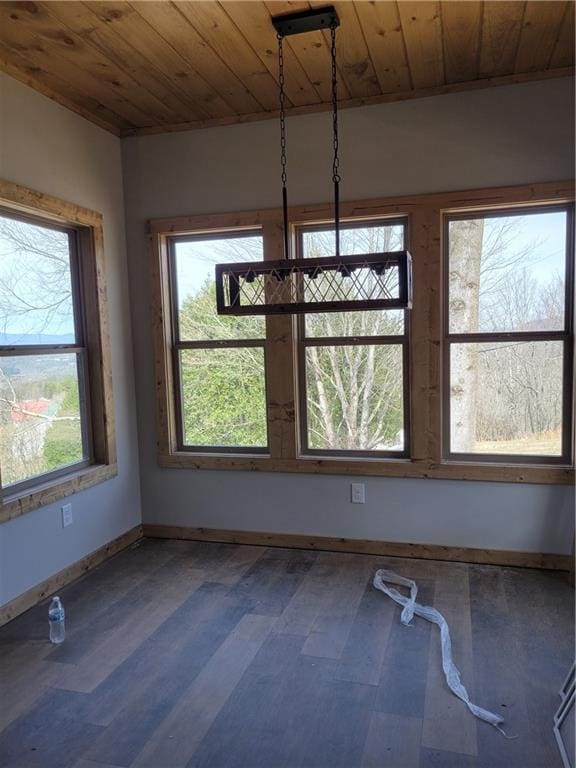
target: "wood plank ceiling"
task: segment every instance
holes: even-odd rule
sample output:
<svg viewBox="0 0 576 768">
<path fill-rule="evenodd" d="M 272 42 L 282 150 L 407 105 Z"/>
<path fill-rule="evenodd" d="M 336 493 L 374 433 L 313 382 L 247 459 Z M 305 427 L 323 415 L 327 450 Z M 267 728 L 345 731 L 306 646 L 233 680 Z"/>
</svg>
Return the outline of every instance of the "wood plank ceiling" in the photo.
<svg viewBox="0 0 576 768">
<path fill-rule="evenodd" d="M 277 114 L 277 44 L 269 16 L 327 4 L 323 2 L 92 2 L 0 2 L 0 69 L 117 135 L 159 132 L 262 119 Z M 574 0 L 411 2 L 335 2 L 342 23 L 338 33 L 339 97 L 345 107 L 570 74 L 574 71 Z M 286 39 L 286 88 L 291 114 L 328 109 L 330 94 L 330 66 L 327 33 L 315 32 Z"/>
</svg>

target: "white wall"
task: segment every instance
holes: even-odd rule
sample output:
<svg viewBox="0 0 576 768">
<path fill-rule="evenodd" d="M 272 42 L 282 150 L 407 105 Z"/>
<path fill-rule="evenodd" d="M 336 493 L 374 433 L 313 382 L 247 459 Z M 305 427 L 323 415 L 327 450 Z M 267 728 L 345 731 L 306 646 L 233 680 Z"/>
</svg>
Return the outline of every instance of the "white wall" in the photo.
<svg viewBox="0 0 576 768">
<path fill-rule="evenodd" d="M 573 488 L 450 481 L 366 478 L 366 505 L 349 505 L 349 477 L 160 470 L 156 465 L 153 384 L 147 266 L 144 239 L 145 219 L 160 216 L 278 206 L 278 127 L 274 121 L 177 134 L 129 139 L 124 142 L 124 177 L 129 248 L 129 277 L 126 263 L 120 140 L 12 79 L 0 75 L 0 177 L 103 212 L 119 466 L 118 477 L 73 497 L 74 525 L 64 530 L 61 526 L 59 502 L 0 525 L 0 605 L 141 522 L 137 426 L 129 310 L 131 299 L 135 352 L 143 510 L 146 522 L 301 533 L 568 553 L 573 529 Z M 573 174 L 573 95 L 570 81 L 552 81 L 352 110 L 342 113 L 343 198 L 354 199 L 565 179 Z M 330 198 L 329 115 L 289 118 L 289 183 L 292 203 L 322 202 Z"/>
<path fill-rule="evenodd" d="M 143 511 L 144 522 L 383 539 L 387 540 L 564 553 L 569 552 L 573 525 L 574 489 L 563 487 L 433 480 L 366 478 L 366 505 L 349 504 L 349 482 L 354 478 L 211 471 L 161 470 L 155 462 L 154 383 L 150 337 L 149 287 L 144 232 L 147 218 L 185 214 L 244 210 L 279 206 L 278 125 L 273 121 L 191 132 L 132 138 L 123 143 L 124 172 L 138 400 Z M 362 108 L 341 113 L 343 199 L 467 189 L 566 179 L 573 175 L 573 92 L 570 80 L 549 81 Z M 320 114 L 288 119 L 288 175 L 291 204 L 323 202 L 330 198 L 330 115 Z"/>
<path fill-rule="evenodd" d="M 104 237 L 109 305 L 119 473 L 118 477 L 71 497 L 74 519 L 72 527 L 62 529 L 59 503 L 39 509 L 0 526 L 0 604 L 4 603 L 140 523 L 141 519 L 132 347 L 129 310 L 129 294 L 126 258 L 120 140 L 8 77 L 0 76 L 0 177 L 101 212 L 104 217 Z"/>
</svg>

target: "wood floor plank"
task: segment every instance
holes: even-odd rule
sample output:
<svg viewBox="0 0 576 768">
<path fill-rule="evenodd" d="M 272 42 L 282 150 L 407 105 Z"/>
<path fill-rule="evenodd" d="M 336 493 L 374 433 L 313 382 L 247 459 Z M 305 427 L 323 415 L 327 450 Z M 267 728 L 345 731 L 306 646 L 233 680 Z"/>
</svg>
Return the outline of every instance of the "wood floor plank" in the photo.
<svg viewBox="0 0 576 768">
<path fill-rule="evenodd" d="M 213 610 L 194 611 L 195 620 L 187 610 L 176 620 L 171 620 L 169 630 L 162 629 L 134 663 L 131 658 L 122 669 L 93 694 L 96 699 L 93 707 L 88 706 L 87 711 L 92 720 L 104 722 L 106 717 L 106 706 L 109 702 L 114 715 L 104 735 L 96 741 L 87 756 L 91 759 L 122 765 L 130 765 L 143 750 L 150 736 L 179 704 L 187 691 L 238 626 L 245 614 L 244 608 L 224 597 L 219 601 L 212 592 Z M 144 677 L 144 685 L 130 684 L 138 673 Z M 181 642 L 174 642 L 178 631 L 183 635 Z M 123 690 L 128 680 L 128 692 Z M 186 629 L 192 619 L 194 625 Z"/>
<path fill-rule="evenodd" d="M 429 658 L 422 737 L 422 747 L 477 756 L 477 719 L 472 716 L 465 704 L 452 694 L 446 683 L 442 667 L 441 645 L 438 628 L 434 625 Z M 455 564 L 452 569 L 438 563 L 433 605 L 446 618 L 451 634 L 453 658 L 472 701 L 476 699 L 475 695 L 468 569 L 467 564 Z"/>
<path fill-rule="evenodd" d="M 0 733 L 0 764 L 3 768 L 27 763 L 44 768 L 70 768 L 83 754 L 89 744 L 101 734 L 102 728 L 85 723 L 66 717 L 54 717 L 51 705 L 51 699 L 49 693 L 24 716 L 17 719 Z"/>
<path fill-rule="evenodd" d="M 373 685 L 378 685 L 385 655 L 391 627 L 396 615 L 395 602 L 383 599 L 383 595 L 374 588 L 370 578 L 363 595 L 351 628 L 335 677 L 340 680 Z"/>
<path fill-rule="evenodd" d="M 117 620 L 106 628 L 100 635 L 99 641 L 92 641 L 93 649 L 87 654 L 81 653 L 80 660 L 67 671 L 58 682 L 58 687 L 76 691 L 91 691 L 98 685 L 156 630 L 203 582 L 203 572 L 191 569 L 184 560 L 179 568 L 158 576 L 145 590 L 142 584 L 137 595 L 128 595 L 115 613 Z M 72 644 L 68 651 L 68 658 L 76 656 L 75 649 Z M 129 596 L 134 599 L 131 606 L 127 601 Z"/>
<path fill-rule="evenodd" d="M 337 659 L 341 657 L 361 599 L 371 575 L 372 563 L 370 558 L 359 558 L 354 555 L 342 554 L 337 577 L 327 586 L 328 596 L 311 629 L 302 651 L 306 655 Z"/>
<path fill-rule="evenodd" d="M 0 664 L 0 681 L 3 685 L 7 685 L 12 681 L 18 679 L 29 665 L 37 663 L 45 659 L 46 655 L 55 647 L 46 639 L 39 641 L 27 641 L 6 643 L 1 645 Z"/>
<path fill-rule="evenodd" d="M 480 566 L 470 566 L 470 585 L 472 632 L 475 669 L 475 687 L 477 703 L 505 717 L 504 729 L 510 735 L 515 735 L 520 738 L 506 740 L 495 729 L 478 724 L 478 768 L 535 768 L 543 758 L 539 747 L 531 742 L 528 713 L 526 706 L 524 680 L 531 673 L 523 668 L 518 637 L 509 613 L 502 574 L 503 569 Z"/>
<path fill-rule="evenodd" d="M 202 542 L 149 541 L 123 553 L 62 592 L 71 627 L 63 646 L 55 648 L 47 642 L 46 605 L 0 629 L 0 768 L 292 768 L 439 768 L 562 768 L 550 723 L 559 700 L 558 691 L 574 653 L 574 594 L 561 575 L 523 569 L 299 551 Z M 372 575 L 380 566 L 417 580 L 420 602 L 437 606 L 445 615 L 453 635 L 455 661 L 475 703 L 506 716 L 505 730 L 518 738 L 511 741 L 474 717 L 447 689 L 441 670 L 437 627 L 415 616 L 412 627 L 400 625 L 400 607 L 371 586 Z M 333 657 L 306 654 L 314 646 Z M 67 678 L 81 690 L 65 688 Z"/>
<path fill-rule="evenodd" d="M 62 675 L 66 673 L 66 665 L 41 660 L 37 662 L 30 662 L 23 667 L 18 667 L 19 674 L 11 681 L 2 678 L 0 686 L 1 695 L 0 716 L 0 732 L 15 720 L 34 706 L 34 705 L 51 686 L 56 684 Z"/>
<path fill-rule="evenodd" d="M 293 696 L 295 671 L 301 663 L 300 653 L 304 638 L 292 635 L 271 633 L 261 647 L 195 752 L 190 762 L 195 768 L 207 768 L 224 764 L 229 768 L 268 768 L 281 765 L 283 760 L 283 743 L 286 733 L 285 712 L 285 700 L 287 696 Z M 299 704 L 293 697 L 294 705 Z"/>
<path fill-rule="evenodd" d="M 67 638 L 71 639 L 87 622 L 93 621 L 94 617 L 144 581 L 172 557 L 172 553 L 164 552 L 152 545 L 150 541 L 142 541 L 124 551 L 92 570 L 75 582 L 59 591 L 67 614 L 66 620 Z M 50 597 L 19 616 L 3 627 L 0 633 L 0 647 L 5 643 L 18 643 L 34 641 L 45 642 L 48 637 L 48 624 L 47 617 Z M 53 652 L 58 650 L 51 646 Z"/>
<path fill-rule="evenodd" d="M 374 687 L 335 681 L 333 677 L 337 664 L 336 660 L 311 657 L 299 653 L 304 638 L 292 635 L 272 634 L 257 655 L 189 762 L 189 768 L 208 768 L 225 764 L 228 768 L 294 768 L 312 766 L 348 767 L 359 765 L 375 694 Z"/>
<path fill-rule="evenodd" d="M 374 712 L 371 717 L 369 729 L 362 757 L 361 768 L 419 768 L 420 758 L 420 745 L 422 726 L 422 720 L 418 718 L 412 718 L 379 712 Z"/>
<path fill-rule="evenodd" d="M 303 739 L 301 755 L 296 763 L 286 763 L 304 766 L 311 765 L 335 768 L 346 768 L 359 765 L 361 760 L 369 725 L 369 717 L 372 710 L 376 693 L 375 687 L 361 684 L 337 681 L 329 681 L 320 686 L 319 694 L 321 703 L 317 708 L 315 716 L 310 718 L 307 738 Z M 346 728 L 341 726 L 346 722 Z"/>
<path fill-rule="evenodd" d="M 541 580 L 531 570 L 519 575 L 514 568 L 502 569 L 502 579 L 506 601 L 507 616 L 517 641 L 516 659 L 518 676 L 522 683 L 526 715 L 521 732 L 528 734 L 530 753 L 525 764 L 531 768 L 538 763 L 553 768 L 561 765 L 556 743 L 550 728 L 547 714 L 556 710 L 559 699 L 557 692 L 574 658 L 574 641 L 569 632 L 560 632 L 558 628 L 569 624 L 574 627 L 574 594 L 572 588 L 562 579 L 557 579 L 547 572 Z"/>
<path fill-rule="evenodd" d="M 176 686 L 186 685 L 225 639 L 244 614 L 246 609 L 237 605 L 232 607 L 226 597 L 227 587 L 223 585 L 205 584 L 198 590 L 178 609 L 133 653 L 90 695 L 52 689 L 53 694 L 77 696 L 73 712 L 66 708 L 65 716 L 95 725 L 110 725 L 116 716 L 130 711 L 130 706 L 142 695 L 149 697 L 148 689 L 152 688 L 157 690 L 173 681 Z M 15 702 L 27 692 L 20 678 L 37 678 L 40 684 L 36 699 L 46 691 L 47 683 L 58 686 L 60 676 L 57 670 L 61 669 L 65 672 L 68 666 L 50 662 L 43 663 L 56 668 L 51 679 L 45 681 L 35 666 L 15 666 L 19 673 L 13 686 Z M 5 698 L 0 709 L 4 715 L 9 700 Z M 53 707 L 55 715 L 59 715 L 59 709 L 54 702 Z"/>
<path fill-rule="evenodd" d="M 420 759 L 420 768 L 477 768 L 477 758 L 473 756 L 465 754 L 436 749 L 422 748 Z"/>
<path fill-rule="evenodd" d="M 337 580 L 343 558 L 340 554 L 325 552 L 319 552 L 316 560 L 311 567 L 274 626 L 274 632 L 307 637 L 311 630 L 320 612 L 325 609 L 326 604 L 330 601 L 334 584 Z"/>
<path fill-rule="evenodd" d="M 282 723 L 284 727 L 283 734 L 272 753 L 276 752 L 276 761 L 279 768 L 291 768 L 291 766 L 303 766 L 311 763 L 308 744 L 317 726 L 318 713 L 325 704 L 327 687 L 333 678 L 336 662 L 331 659 L 316 658 L 299 654 L 290 666 L 284 679 L 281 694 L 271 720 L 272 730 L 278 733 Z"/>
<path fill-rule="evenodd" d="M 244 615 L 245 608 L 225 597 L 226 587 L 222 585 L 204 584 L 194 593 L 129 657 L 102 683 L 98 686 L 78 713 L 80 718 L 97 725 L 113 725 L 112 732 L 124 722 L 128 725 L 137 710 L 142 718 L 142 708 L 154 701 L 162 703 L 163 707 L 171 708 L 179 695 L 183 692 Z"/>
<path fill-rule="evenodd" d="M 401 608 L 394 603 L 394 615 L 388 638 L 385 658 L 384 658 L 376 702 L 376 711 L 419 719 L 423 719 L 432 627 L 429 622 L 415 618 L 411 626 L 403 626 L 400 621 Z M 434 582 L 419 579 L 418 584 L 420 589 L 418 600 L 426 604 L 434 603 Z M 393 603 L 391 599 L 379 592 L 383 602 Z"/>
<path fill-rule="evenodd" d="M 177 560 L 187 558 L 193 568 L 204 571 L 206 581 L 217 581 L 222 578 L 226 578 L 231 586 L 235 584 L 240 576 L 261 556 L 266 552 L 267 548 L 259 546 L 241 546 L 236 544 L 186 540 L 158 539 L 154 540 L 161 549 L 173 556 Z M 234 577 L 236 572 L 238 577 Z"/>
<path fill-rule="evenodd" d="M 210 660 L 188 690 L 179 700 L 177 706 L 164 720 L 134 763 L 135 767 L 162 768 L 184 768 L 260 647 L 268 635 L 275 620 L 273 616 L 257 615 L 247 615 L 239 623 L 237 627 Z"/>
<path fill-rule="evenodd" d="M 55 662 L 46 661 L 46 657 L 53 648 L 46 638 L 44 641 L 35 641 L 16 643 L 8 643 L 1 645 L 0 666 L 0 731 L 22 714 L 31 709 L 36 702 L 60 676 L 62 672 L 66 670 L 66 666 Z"/>
<path fill-rule="evenodd" d="M 247 570 L 237 584 L 231 588 L 229 595 L 233 597 L 251 602 L 253 612 L 278 616 L 283 612 L 304 579 L 317 558 L 317 553 L 308 551 L 280 549 L 267 549 L 263 555 Z"/>
<path fill-rule="evenodd" d="M 229 556 L 210 567 L 205 569 L 205 578 L 209 581 L 231 586 L 235 586 L 244 575 L 266 552 L 266 548 L 258 546 L 236 546 Z"/>
<path fill-rule="evenodd" d="M 202 570 L 207 572 L 222 563 L 233 553 L 237 551 L 238 545 L 226 543 L 215 543 L 214 547 L 211 542 L 195 541 L 172 541 L 170 544 L 178 555 L 187 558 L 195 569 Z"/>
<path fill-rule="evenodd" d="M 148 546 L 136 549 L 138 556 L 129 559 L 128 563 L 119 563 L 114 565 L 109 574 L 97 574 L 85 584 L 80 586 L 70 595 L 66 589 L 61 595 L 66 613 L 66 643 L 53 648 L 49 656 L 50 660 L 68 663 L 75 663 L 97 646 L 101 639 L 130 619 L 130 616 L 149 601 L 155 598 L 157 584 L 162 581 L 164 570 L 168 563 L 174 560 L 174 556 L 169 553 L 151 551 Z"/>
<path fill-rule="evenodd" d="M 73 628 L 74 610 L 67 607 L 67 622 L 72 624 L 71 632 L 67 632 L 67 641 L 53 650 L 50 656 L 51 660 L 65 662 L 69 664 L 76 664 L 86 658 L 105 641 L 118 634 L 123 626 L 133 621 L 135 617 L 147 612 L 150 604 L 160 602 L 164 587 L 177 584 L 181 574 L 186 580 L 191 573 L 196 581 L 202 578 L 202 572 L 195 570 L 185 556 L 170 555 L 160 566 L 152 570 L 146 577 L 127 592 L 121 592 L 117 599 L 104 605 L 100 610 L 97 604 L 94 610 L 78 628 Z"/>
</svg>

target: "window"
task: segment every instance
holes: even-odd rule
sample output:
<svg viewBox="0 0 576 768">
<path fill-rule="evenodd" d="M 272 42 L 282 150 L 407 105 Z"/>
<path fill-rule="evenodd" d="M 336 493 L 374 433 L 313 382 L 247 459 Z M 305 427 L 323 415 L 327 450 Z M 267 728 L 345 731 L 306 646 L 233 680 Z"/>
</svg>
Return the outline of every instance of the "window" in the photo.
<svg viewBox="0 0 576 768">
<path fill-rule="evenodd" d="M 446 333 L 445 374 L 449 392 L 446 400 L 445 421 L 447 456 L 466 460 L 566 463 L 570 461 L 572 384 L 571 322 L 572 270 L 571 262 L 572 216 L 569 207 L 551 207 L 448 216 L 446 220 L 447 253 L 445 323 Z"/>
<path fill-rule="evenodd" d="M 75 230 L 47 226 L 0 213 L 0 460 L 3 487 L 17 489 L 34 483 L 40 475 L 51 475 L 76 466 L 86 465 L 90 461 L 91 451 L 87 410 L 86 350 L 79 281 Z"/>
<path fill-rule="evenodd" d="M 407 249 L 412 254 L 412 309 L 258 316 L 217 316 L 215 308 L 214 264 L 255 260 L 276 261 L 284 257 L 282 210 L 277 209 L 150 220 L 153 325 L 158 389 L 158 461 L 163 468 L 220 469 L 567 484 L 574 483 L 572 394 L 573 390 L 573 182 L 553 183 L 341 203 L 341 250 L 346 256 Z M 303 259 L 334 255 L 333 206 L 305 205 L 290 209 L 290 256 Z"/>
<path fill-rule="evenodd" d="M 337 454 L 342 455 L 369 454 L 373 456 L 401 457 L 408 454 L 408 313 L 401 310 L 366 311 L 307 314 L 298 316 L 299 341 L 301 437 L 303 451 L 312 454 Z M 358 255 L 405 249 L 406 220 L 388 220 L 377 222 L 346 223 L 341 227 L 340 252 L 344 255 Z M 298 228 L 298 258 L 306 258 L 330 256 L 334 253 L 334 230 L 326 225 Z M 361 270 L 367 274 L 357 276 L 359 280 L 369 281 L 373 278 L 370 270 Z M 333 278 L 318 276 L 317 280 Z"/>
<path fill-rule="evenodd" d="M 101 222 L 100 215 L 2 181 L 0 191 L 0 469 L 2 497 L 0 520 L 9 518 L 113 476 L 116 472 L 109 352 L 107 346 Z"/>
<path fill-rule="evenodd" d="M 170 240 L 171 263 L 171 293 L 174 348 L 174 371 L 176 387 L 178 445 L 183 450 L 265 453 L 267 449 L 267 430 L 265 380 L 265 320 L 261 317 L 223 317 L 216 313 L 214 265 L 219 262 L 254 261 L 263 259 L 262 235 L 258 230 L 174 238 Z"/>
</svg>

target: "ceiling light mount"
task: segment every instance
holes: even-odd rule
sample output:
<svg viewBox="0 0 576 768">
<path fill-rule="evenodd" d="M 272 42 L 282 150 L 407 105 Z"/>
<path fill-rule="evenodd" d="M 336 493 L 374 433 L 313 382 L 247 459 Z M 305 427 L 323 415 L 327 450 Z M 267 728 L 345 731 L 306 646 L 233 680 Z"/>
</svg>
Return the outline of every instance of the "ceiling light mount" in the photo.
<svg viewBox="0 0 576 768">
<path fill-rule="evenodd" d="M 272 23 L 278 35 L 284 37 L 313 31 L 324 30 L 339 26 L 340 22 L 336 9 L 332 6 L 329 6 L 321 8 L 308 10 L 272 17 Z"/>
</svg>

